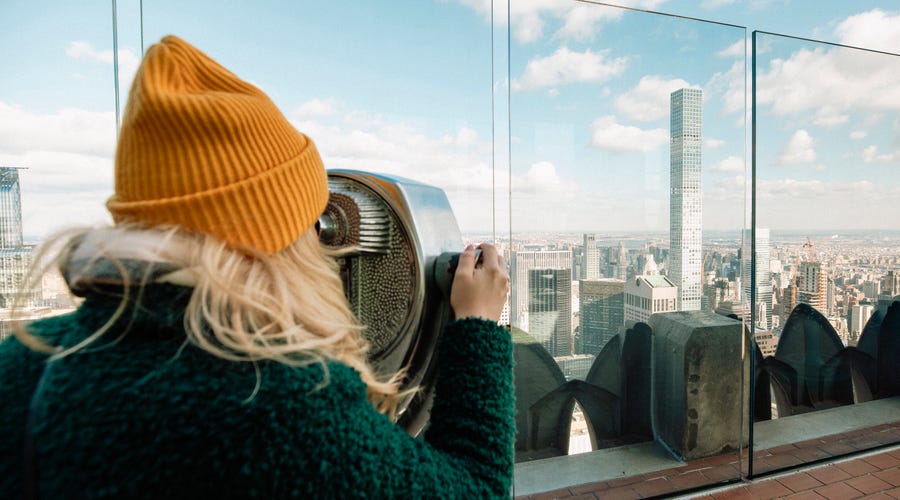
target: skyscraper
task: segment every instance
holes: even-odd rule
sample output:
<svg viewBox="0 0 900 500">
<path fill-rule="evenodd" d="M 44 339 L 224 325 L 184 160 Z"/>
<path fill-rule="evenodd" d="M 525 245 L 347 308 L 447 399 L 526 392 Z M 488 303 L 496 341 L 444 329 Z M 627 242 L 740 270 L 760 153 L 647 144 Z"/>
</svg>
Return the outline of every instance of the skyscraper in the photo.
<svg viewBox="0 0 900 500">
<path fill-rule="evenodd" d="M 864 329 L 867 323 L 874 311 L 874 306 L 870 304 L 852 305 L 849 314 L 848 326 L 851 340 L 855 343 Z"/>
<path fill-rule="evenodd" d="M 701 89 L 683 88 L 670 94 L 670 231 L 669 278 L 678 288 L 678 310 L 699 310 L 701 305 L 702 285 L 702 256 L 702 206 L 701 183 L 702 149 L 702 93 Z"/>
<path fill-rule="evenodd" d="M 572 354 L 572 297 L 571 288 L 572 282 L 570 269 L 529 269 L 528 298 L 529 334 L 541 343 L 552 356 L 568 356 Z"/>
<path fill-rule="evenodd" d="M 23 239 L 20 186 L 19 179 L 19 169 L 14 167 L 0 167 L 0 308 L 9 308 L 21 292 L 25 277 L 31 262 L 33 246 L 23 244 Z M 39 289 L 31 292 L 26 292 L 20 297 L 22 306 L 33 306 L 40 294 Z"/>
<path fill-rule="evenodd" d="M 624 246 L 623 242 L 620 241 L 618 246 L 615 251 L 615 256 L 614 260 L 615 264 L 614 271 L 610 276 L 613 278 L 624 280 L 627 278 L 628 260 L 628 254 Z"/>
<path fill-rule="evenodd" d="M 798 303 L 798 288 L 792 283 L 785 287 L 782 293 L 781 303 L 782 309 L 782 315 L 780 319 L 781 324 L 784 325 L 787 321 L 791 313 Z"/>
<path fill-rule="evenodd" d="M 624 291 L 625 295 L 624 322 L 635 321 L 648 322 L 651 315 L 656 313 L 677 311 L 678 289 L 671 280 L 664 276 L 638 276 L 626 282 Z"/>
<path fill-rule="evenodd" d="M 572 263 L 572 253 L 567 250 L 553 250 L 549 251 L 514 251 L 510 253 L 510 276 L 511 280 L 510 301 L 510 324 L 527 332 L 530 331 L 529 318 L 529 271 L 533 269 L 563 269 L 568 270 L 571 277 Z"/>
<path fill-rule="evenodd" d="M 595 280 L 580 280 L 579 285 L 579 302 L 580 328 L 583 347 L 583 353 L 597 355 L 611 338 L 618 334 L 619 328 L 624 324 L 624 297 L 625 281 L 617 279 L 597 279 Z"/>
<path fill-rule="evenodd" d="M 583 234 L 583 278 L 590 280 L 600 278 L 600 250 L 596 242 L 596 234 Z"/>
<path fill-rule="evenodd" d="M 900 295 L 900 271 L 891 269 L 887 272 L 882 279 L 881 292 L 883 294 L 893 296 Z"/>
<path fill-rule="evenodd" d="M 797 276 L 798 296 L 797 298 L 798 302 L 805 303 L 811 306 L 824 315 L 826 315 L 827 289 L 827 275 L 820 262 L 814 262 L 806 261 L 800 263 Z"/>
<path fill-rule="evenodd" d="M 756 294 L 755 315 L 756 327 L 764 330 L 772 328 L 773 288 L 771 277 L 770 256 L 770 230 L 766 228 L 756 228 L 756 247 L 755 251 L 756 265 Z M 741 281 L 743 302 L 749 305 L 751 294 L 750 258 L 745 258 L 742 263 Z M 751 230 L 744 230 L 744 238 L 747 242 L 751 237 Z"/>
</svg>

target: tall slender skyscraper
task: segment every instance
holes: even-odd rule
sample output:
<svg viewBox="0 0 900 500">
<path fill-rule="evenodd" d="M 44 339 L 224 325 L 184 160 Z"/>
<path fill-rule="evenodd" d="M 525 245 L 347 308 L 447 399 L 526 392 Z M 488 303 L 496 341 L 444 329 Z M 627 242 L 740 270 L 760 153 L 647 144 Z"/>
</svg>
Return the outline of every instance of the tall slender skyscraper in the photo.
<svg viewBox="0 0 900 500">
<path fill-rule="evenodd" d="M 702 204 L 701 181 L 702 151 L 702 93 L 701 89 L 683 88 L 670 94 L 670 230 L 669 277 L 678 288 L 678 310 L 699 310 L 701 305 L 702 285 Z"/>
</svg>

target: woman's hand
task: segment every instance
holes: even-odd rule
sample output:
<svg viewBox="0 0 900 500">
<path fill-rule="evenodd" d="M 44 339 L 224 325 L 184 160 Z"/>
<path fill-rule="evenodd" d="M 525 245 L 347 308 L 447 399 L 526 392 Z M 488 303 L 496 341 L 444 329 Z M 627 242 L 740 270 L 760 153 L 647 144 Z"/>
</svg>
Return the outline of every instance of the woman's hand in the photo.
<svg viewBox="0 0 900 500">
<path fill-rule="evenodd" d="M 509 278 L 503 258 L 493 245 L 482 243 L 478 247 L 482 252 L 480 261 L 476 262 L 477 254 L 472 245 L 468 245 L 459 257 L 459 261 L 451 289 L 450 303 L 457 319 L 469 317 L 477 317 L 494 321 L 498 321 L 507 298 L 509 289 Z"/>
</svg>

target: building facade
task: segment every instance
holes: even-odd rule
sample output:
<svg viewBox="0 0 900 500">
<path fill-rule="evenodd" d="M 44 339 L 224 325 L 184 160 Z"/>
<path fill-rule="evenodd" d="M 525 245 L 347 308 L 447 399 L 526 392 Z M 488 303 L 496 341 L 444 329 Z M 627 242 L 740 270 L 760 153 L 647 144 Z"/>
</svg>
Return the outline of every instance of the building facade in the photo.
<svg viewBox="0 0 900 500">
<path fill-rule="evenodd" d="M 670 94 L 670 231 L 669 278 L 678 288 L 678 310 L 700 310 L 702 291 L 702 197 L 701 184 L 702 150 L 702 89 L 684 88 Z"/>
<path fill-rule="evenodd" d="M 530 333 L 529 322 L 529 271 L 533 269 L 568 269 L 570 276 L 572 271 L 572 252 L 568 250 L 536 250 L 534 251 L 512 251 L 509 258 L 511 283 L 510 288 L 510 303 L 509 320 L 511 325 Z"/>
<path fill-rule="evenodd" d="M 589 280 L 601 278 L 600 265 L 601 267 L 600 250 L 596 243 L 596 234 L 583 234 L 583 250 L 582 254 L 583 258 L 582 277 Z"/>
<path fill-rule="evenodd" d="M 553 356 L 569 356 L 573 354 L 572 303 L 572 288 L 571 269 L 529 269 L 528 298 L 529 334 L 544 346 L 547 351 Z"/>
<path fill-rule="evenodd" d="M 821 262 L 809 261 L 799 263 L 797 279 L 797 301 L 800 303 L 805 303 L 811 306 L 824 315 L 827 315 L 827 287 L 828 281 L 826 272 L 823 267 Z"/>
<path fill-rule="evenodd" d="M 597 355 L 611 338 L 618 334 L 619 330 L 624 323 L 624 299 L 625 281 L 617 279 L 597 279 L 593 280 L 580 280 L 579 285 L 579 304 L 580 326 L 583 353 Z"/>
<path fill-rule="evenodd" d="M 885 295 L 894 296 L 900 295 L 900 271 L 896 270 L 889 270 L 883 277 L 880 293 Z"/>
<path fill-rule="evenodd" d="M 869 304 L 862 304 L 858 305 L 854 305 L 850 307 L 848 322 L 848 328 L 850 335 L 850 340 L 854 342 L 858 340 L 868 321 L 872 315 L 875 309 L 873 305 Z"/>
<path fill-rule="evenodd" d="M 627 325 L 631 321 L 648 322 L 651 315 L 656 313 L 677 311 L 678 288 L 670 279 L 664 276 L 639 276 L 625 282 L 624 311 L 624 321 Z"/>
<path fill-rule="evenodd" d="M 763 330 L 773 329 L 773 285 L 771 276 L 770 257 L 770 232 L 768 228 L 756 228 L 756 246 L 755 250 L 756 266 L 755 279 L 756 283 L 755 304 L 753 309 L 755 326 Z M 742 263 L 741 283 L 743 300 L 748 303 L 751 301 L 751 263 L 749 259 L 745 259 Z M 744 241 L 750 241 L 751 235 L 751 230 L 744 230 Z"/>
<path fill-rule="evenodd" d="M 40 288 L 30 291 L 22 291 L 26 276 L 32 262 L 33 246 L 24 244 L 23 237 L 19 169 L 14 167 L 0 167 L 0 308 L 9 308 L 18 301 L 18 305 L 25 307 L 34 307 L 40 297 Z"/>
</svg>

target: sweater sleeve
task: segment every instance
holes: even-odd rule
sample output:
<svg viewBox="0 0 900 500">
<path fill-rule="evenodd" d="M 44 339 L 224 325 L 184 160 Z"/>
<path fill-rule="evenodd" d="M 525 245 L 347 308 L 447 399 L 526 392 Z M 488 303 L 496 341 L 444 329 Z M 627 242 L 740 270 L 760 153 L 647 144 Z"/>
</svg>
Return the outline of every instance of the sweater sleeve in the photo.
<svg viewBox="0 0 900 500">
<path fill-rule="evenodd" d="M 341 418 L 326 427 L 332 438 L 323 438 L 316 460 L 316 480 L 325 488 L 315 494 L 325 496 L 367 498 L 510 498 L 514 456 L 514 392 L 512 382 L 512 343 L 508 332 L 494 323 L 477 319 L 464 319 L 447 325 L 439 350 L 440 362 L 430 426 L 423 439 L 413 438 L 362 399 L 345 408 Z M 331 383 L 340 383 L 335 372 Z"/>
<path fill-rule="evenodd" d="M 436 449 L 449 455 L 470 473 L 475 480 L 481 481 L 492 495 L 498 497 L 509 496 L 513 470 L 515 433 L 512 341 L 509 332 L 494 322 L 471 318 L 467 318 L 450 323 L 445 330 L 439 350 L 439 372 L 436 382 L 434 404 L 431 413 L 430 425 L 424 438 Z"/>
</svg>

